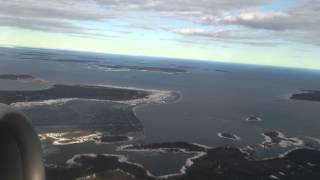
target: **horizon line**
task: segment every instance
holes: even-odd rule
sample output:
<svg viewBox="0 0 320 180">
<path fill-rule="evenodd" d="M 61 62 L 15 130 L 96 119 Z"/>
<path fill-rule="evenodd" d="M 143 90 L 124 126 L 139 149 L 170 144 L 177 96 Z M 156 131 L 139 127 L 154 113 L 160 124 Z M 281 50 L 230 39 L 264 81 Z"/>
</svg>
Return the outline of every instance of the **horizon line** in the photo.
<svg viewBox="0 0 320 180">
<path fill-rule="evenodd" d="M 281 65 L 264 64 L 252 63 L 237 62 L 231 61 L 216 60 L 215 58 L 214 60 L 196 59 L 197 58 L 192 59 L 179 57 L 169 56 L 161 56 L 153 55 L 155 56 L 150 55 L 136 54 L 130 54 L 112 53 L 97 51 L 90 51 L 71 49 L 54 48 L 44 47 L 24 46 L 14 45 L 0 44 L 0 48 L 14 48 L 18 49 L 19 48 L 30 49 L 51 50 L 64 51 L 68 52 L 83 53 L 88 53 L 106 55 L 128 56 L 135 57 L 142 57 L 146 58 L 150 57 L 150 58 L 178 60 L 179 61 L 191 61 L 213 63 L 231 64 L 238 65 L 259 66 L 265 67 L 282 68 L 288 69 L 305 70 L 309 70 L 320 71 L 320 68 L 302 67 L 291 66 Z"/>
</svg>

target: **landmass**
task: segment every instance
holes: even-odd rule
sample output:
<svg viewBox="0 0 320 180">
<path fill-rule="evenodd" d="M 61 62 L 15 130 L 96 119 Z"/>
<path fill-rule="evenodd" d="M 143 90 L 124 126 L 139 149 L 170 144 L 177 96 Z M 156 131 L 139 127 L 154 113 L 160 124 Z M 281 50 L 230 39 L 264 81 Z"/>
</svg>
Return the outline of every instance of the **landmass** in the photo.
<svg viewBox="0 0 320 180">
<path fill-rule="evenodd" d="M 95 132 L 91 131 L 74 131 L 72 132 L 53 133 L 49 133 L 39 134 L 40 140 L 43 141 L 47 140 L 52 142 L 53 145 L 65 145 L 83 143 L 93 141 L 96 137 L 100 136 L 100 133 Z"/>
<path fill-rule="evenodd" d="M 36 82 L 40 82 L 44 83 L 47 82 L 46 80 L 32 76 L 33 75 L 21 74 L 0 74 L 0 79 L 7 80 L 27 80 Z"/>
<path fill-rule="evenodd" d="M 70 101 L 78 99 L 92 100 L 99 101 L 109 101 L 131 105 L 133 106 L 141 104 L 149 104 L 153 103 L 160 104 L 165 104 L 171 102 L 176 102 L 180 100 L 181 96 L 180 92 L 176 91 L 161 90 L 147 89 L 143 89 L 132 87 L 106 86 L 104 85 L 55 85 L 52 87 L 47 89 L 31 91 L 0 91 L 0 102 L 10 104 L 17 107 L 21 107 L 25 106 L 64 103 Z"/>
<path fill-rule="evenodd" d="M 58 54 L 53 53 L 35 52 L 21 52 L 23 53 L 18 53 L 21 57 L 22 55 L 21 59 L 30 60 L 46 61 L 53 62 L 62 62 L 79 63 L 96 63 L 100 61 L 96 60 L 91 60 L 79 59 L 75 59 L 74 57 L 69 59 L 63 58 L 65 59 L 59 58 L 56 57 L 60 55 Z"/>
<path fill-rule="evenodd" d="M 202 145 L 190 143 L 182 142 L 166 142 L 168 143 L 163 143 L 145 144 L 138 144 L 130 145 L 120 146 L 119 151 L 132 151 L 151 150 L 170 151 L 178 151 L 182 150 L 186 152 L 199 152 L 204 151 L 208 148 L 207 147 Z"/>
<path fill-rule="evenodd" d="M 116 143 L 129 141 L 133 139 L 133 137 L 126 136 L 122 135 L 104 135 L 100 136 L 93 139 L 97 142 L 95 143 L 103 144 Z"/>
<path fill-rule="evenodd" d="M 307 149 L 301 149 L 290 152 L 284 156 L 263 160 L 249 160 L 246 155 L 236 148 L 217 148 L 208 150 L 206 155 L 198 159 L 194 160 L 194 165 L 189 168 L 186 172 L 186 175 L 180 178 L 175 178 L 178 179 L 185 180 L 200 179 L 233 180 L 231 179 L 250 180 L 284 179 L 289 180 L 298 180 L 302 178 L 310 180 L 317 180 L 320 176 L 320 152 L 315 150 Z"/>
<path fill-rule="evenodd" d="M 230 73 L 231 71 L 219 69 L 214 70 L 217 72 L 226 73 Z"/>
<path fill-rule="evenodd" d="M 69 139 L 61 141 L 57 136 L 62 136 L 58 133 L 66 133 L 76 131 L 83 131 L 106 132 L 111 135 L 128 135 L 128 133 L 143 133 L 143 126 L 141 122 L 135 115 L 134 109 L 138 104 L 159 103 L 167 103 L 179 99 L 180 95 L 178 92 L 167 91 L 148 89 L 141 89 L 129 87 L 105 86 L 101 85 L 55 85 L 47 89 L 38 90 L 0 91 L 0 102 L 8 104 L 23 111 L 31 119 L 32 123 L 40 132 L 47 133 L 53 133 L 51 139 L 56 139 L 56 144 L 68 144 L 81 141 L 82 137 L 79 139 Z M 106 143 L 109 141 L 122 141 L 125 137 L 104 137 L 99 143 Z"/>
<path fill-rule="evenodd" d="M 115 143 L 123 142 L 128 141 L 133 139 L 133 137 L 123 136 L 125 135 L 106 135 L 101 132 L 87 131 L 71 131 L 71 132 L 51 133 L 47 133 L 39 134 L 40 140 L 43 141 L 51 141 L 53 145 L 66 145 L 83 143 L 90 142 L 95 142 L 96 144 Z"/>
<path fill-rule="evenodd" d="M 185 69 L 181 68 L 177 68 L 159 67 L 141 66 L 137 66 L 119 65 L 105 65 L 99 64 L 97 66 L 105 70 L 110 71 L 128 71 L 132 70 L 135 71 L 146 71 L 155 72 L 172 73 L 185 73 L 189 72 Z"/>
<path fill-rule="evenodd" d="M 146 169 L 142 165 L 130 162 L 125 156 L 119 155 L 111 155 L 83 154 L 77 155 L 70 159 L 64 164 L 56 166 L 47 166 L 46 170 L 47 180 L 53 180 L 57 179 L 66 180 L 86 177 L 88 179 L 94 180 L 100 178 L 102 179 L 111 173 L 115 179 L 120 178 L 146 180 L 166 179 L 169 180 L 193 180 L 197 179 L 206 180 L 216 179 L 217 180 L 231 180 L 235 179 L 244 180 L 270 180 L 274 179 L 295 180 L 301 180 L 301 178 L 312 180 L 317 180 L 320 176 L 320 151 L 309 149 L 298 149 L 290 151 L 281 156 L 262 160 L 253 160 L 249 158 L 247 154 L 236 148 L 206 148 L 199 146 L 195 150 L 201 150 L 202 154 L 187 160 L 186 165 L 181 169 L 181 173 L 165 175 L 166 176 L 154 176 Z M 156 144 L 159 148 L 169 147 L 178 149 L 182 147 L 187 151 L 190 146 L 192 151 L 196 145 L 185 143 L 178 143 L 174 147 L 175 143 Z M 149 148 L 156 148 L 155 145 L 142 145 Z M 134 147 L 139 148 L 139 146 Z"/>
<path fill-rule="evenodd" d="M 55 85 L 52 87 L 47 89 L 30 91 L 0 91 L 0 102 L 8 104 L 19 102 L 23 102 L 42 101 L 52 99 L 66 99 L 79 98 L 84 99 L 105 100 L 121 101 L 139 99 L 144 98 L 152 94 L 151 92 L 140 90 L 129 89 L 109 87 L 101 86 L 79 85 Z"/>
<path fill-rule="evenodd" d="M 292 137 L 286 137 L 283 133 L 275 131 L 270 131 L 268 132 L 262 133 L 265 139 L 260 145 L 264 148 L 269 148 L 277 146 L 280 147 L 287 148 L 285 147 L 296 146 L 302 146 L 304 145 L 304 141 L 298 138 Z"/>
<path fill-rule="evenodd" d="M 124 101 L 143 100 L 141 101 L 136 101 L 136 103 L 142 103 L 147 101 L 160 102 L 165 102 L 167 97 L 168 98 L 174 97 L 177 98 L 178 94 L 173 92 L 167 91 L 162 91 L 142 89 L 132 88 L 125 88 L 112 86 L 80 85 L 55 85 L 47 89 L 30 91 L 0 91 L 0 102 L 8 104 L 20 102 L 28 102 L 49 100 L 64 99 L 80 99 L 103 100 L 117 101 L 121 102 Z"/>
<path fill-rule="evenodd" d="M 320 101 L 320 91 L 312 90 L 302 90 L 302 92 L 300 93 L 293 94 L 291 97 L 291 99 L 296 100 L 314 101 Z"/>
<path fill-rule="evenodd" d="M 121 103 L 117 103 L 106 101 L 73 100 L 66 102 L 62 105 L 58 104 L 45 104 L 34 107 L 31 103 L 31 108 L 26 105 L 18 108 L 29 118 L 31 122 L 40 134 L 44 135 L 48 134 L 57 138 L 60 139 L 61 133 L 63 133 L 62 137 L 67 136 L 75 137 L 76 142 L 78 138 L 83 139 L 81 136 L 88 134 L 93 134 L 94 136 L 87 140 L 96 143 L 101 143 L 93 139 L 95 138 L 105 136 L 124 136 L 133 137 L 136 139 L 141 139 L 143 135 L 144 127 L 141 121 L 138 119 L 133 111 L 133 106 Z"/>
<path fill-rule="evenodd" d="M 30 75 L 22 74 L 0 74 L 0 79 L 11 80 L 23 80 L 28 79 L 26 80 L 34 79 L 36 78 Z"/>
</svg>

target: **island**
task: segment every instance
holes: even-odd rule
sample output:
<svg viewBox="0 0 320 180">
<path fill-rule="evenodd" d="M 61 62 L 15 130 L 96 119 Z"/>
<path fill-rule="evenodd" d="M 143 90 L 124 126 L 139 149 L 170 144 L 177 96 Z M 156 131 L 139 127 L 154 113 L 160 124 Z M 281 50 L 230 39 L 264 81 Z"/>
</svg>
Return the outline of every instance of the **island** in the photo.
<svg viewBox="0 0 320 180">
<path fill-rule="evenodd" d="M 254 116 L 251 116 L 245 119 L 247 122 L 258 122 L 262 121 L 262 118 Z"/>
<path fill-rule="evenodd" d="M 218 133 L 218 137 L 225 139 L 236 141 L 240 140 L 240 136 L 239 138 L 237 135 L 229 133 Z"/>
<path fill-rule="evenodd" d="M 0 74 L 0 81 L 1 79 L 4 80 L 21 81 L 29 81 L 37 83 L 47 83 L 48 81 L 44 79 L 32 76 L 33 75 L 23 74 Z"/>
<path fill-rule="evenodd" d="M 119 65 L 108 65 L 98 64 L 97 66 L 105 70 L 110 71 L 131 71 L 129 70 L 138 71 L 146 71 L 155 72 L 170 73 L 185 73 L 189 72 L 185 69 L 179 68 L 160 67 L 142 66 L 137 66 Z"/>
<path fill-rule="evenodd" d="M 36 78 L 30 75 L 24 74 L 0 74 L 0 79 L 9 80 L 32 80 Z"/>
<path fill-rule="evenodd" d="M 314 90 L 302 90 L 302 92 L 300 93 L 293 94 L 291 97 L 291 99 L 296 100 L 314 101 L 320 101 L 320 91 Z"/>
</svg>

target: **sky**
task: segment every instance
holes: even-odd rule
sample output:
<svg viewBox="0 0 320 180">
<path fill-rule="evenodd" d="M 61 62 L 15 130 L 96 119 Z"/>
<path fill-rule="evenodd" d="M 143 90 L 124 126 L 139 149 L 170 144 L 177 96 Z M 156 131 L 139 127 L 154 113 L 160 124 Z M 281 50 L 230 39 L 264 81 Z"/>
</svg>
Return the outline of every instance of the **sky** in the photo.
<svg viewBox="0 0 320 180">
<path fill-rule="evenodd" d="M 217 61 L 239 63 L 320 69 L 320 0 L 40 0 L 0 0 L 0 46 L 16 46 L 85 51 L 118 54 L 169 57 L 188 59 Z"/>
</svg>

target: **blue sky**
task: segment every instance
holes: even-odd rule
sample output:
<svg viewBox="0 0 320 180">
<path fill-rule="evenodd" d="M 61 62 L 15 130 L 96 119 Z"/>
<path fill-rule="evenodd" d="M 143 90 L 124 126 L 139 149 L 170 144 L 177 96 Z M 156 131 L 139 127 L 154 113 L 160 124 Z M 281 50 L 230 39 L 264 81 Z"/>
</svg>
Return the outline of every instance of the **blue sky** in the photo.
<svg viewBox="0 0 320 180">
<path fill-rule="evenodd" d="M 171 57 L 252 64 L 259 64 L 320 69 L 319 55 L 320 35 L 320 19 L 319 15 L 320 7 L 319 0 L 225 0 L 131 0 L 44 0 L 40 1 L 32 0 L 14 0 L 10 1 L 0 0 L 0 45 L 7 46 L 21 46 L 60 49 L 136 55 Z"/>
</svg>

